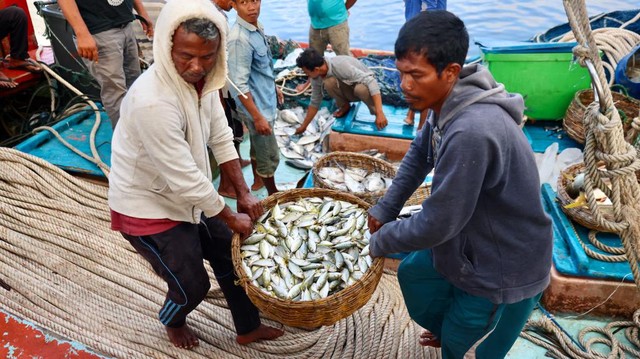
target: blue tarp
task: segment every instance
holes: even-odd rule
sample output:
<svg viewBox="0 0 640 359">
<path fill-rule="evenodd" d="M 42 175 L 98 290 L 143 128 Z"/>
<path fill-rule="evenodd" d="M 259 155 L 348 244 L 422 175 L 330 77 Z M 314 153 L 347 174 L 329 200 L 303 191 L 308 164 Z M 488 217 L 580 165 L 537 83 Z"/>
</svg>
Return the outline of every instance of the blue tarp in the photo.
<svg viewBox="0 0 640 359">
<path fill-rule="evenodd" d="M 523 131 L 534 152 L 543 153 L 552 143 L 557 142 L 559 146 L 558 151 L 560 152 L 567 148 L 576 148 L 583 149 L 583 145 L 570 138 L 562 126 L 558 121 L 536 121 L 536 124 L 528 123 L 524 126 Z"/>
<path fill-rule="evenodd" d="M 545 209 L 553 220 L 554 245 L 553 250 L 553 262 L 558 272 L 565 276 L 598 278 L 621 281 L 624 277 L 625 281 L 633 282 L 633 276 L 628 262 L 605 262 L 589 257 L 581 246 L 580 241 L 590 249 L 599 253 L 605 254 L 591 244 L 588 238 L 588 229 L 570 220 L 561 209 L 559 203 L 556 199 L 556 194 L 549 185 L 545 183 L 542 187 L 542 193 Z M 608 246 L 622 247 L 620 237 L 610 233 L 598 233 L 597 239 Z"/>
</svg>

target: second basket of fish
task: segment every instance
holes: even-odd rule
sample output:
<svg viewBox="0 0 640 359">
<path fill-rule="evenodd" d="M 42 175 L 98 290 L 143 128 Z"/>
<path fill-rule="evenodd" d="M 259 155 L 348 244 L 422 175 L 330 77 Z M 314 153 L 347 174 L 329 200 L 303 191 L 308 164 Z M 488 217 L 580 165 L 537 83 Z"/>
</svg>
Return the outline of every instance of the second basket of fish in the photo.
<svg viewBox="0 0 640 359">
<path fill-rule="evenodd" d="M 383 160 L 368 155 L 357 153 L 336 151 L 338 152 L 332 152 L 320 158 L 315 164 L 312 170 L 315 187 L 332 189 L 350 193 L 366 201 L 371 204 L 375 204 L 379 198 L 383 196 L 396 174 L 395 168 L 389 163 Z"/>
<path fill-rule="evenodd" d="M 261 201 L 266 213 L 256 221 L 253 233 L 242 241 L 237 233 L 233 238 L 232 253 L 234 267 L 240 283 L 253 303 L 267 316 L 284 324 L 297 327 L 310 328 L 332 324 L 352 314 L 369 301 L 380 279 L 383 269 L 383 259 L 369 257 L 367 214 L 369 204 L 352 195 L 334 190 L 315 189 L 295 189 L 277 193 Z"/>
</svg>

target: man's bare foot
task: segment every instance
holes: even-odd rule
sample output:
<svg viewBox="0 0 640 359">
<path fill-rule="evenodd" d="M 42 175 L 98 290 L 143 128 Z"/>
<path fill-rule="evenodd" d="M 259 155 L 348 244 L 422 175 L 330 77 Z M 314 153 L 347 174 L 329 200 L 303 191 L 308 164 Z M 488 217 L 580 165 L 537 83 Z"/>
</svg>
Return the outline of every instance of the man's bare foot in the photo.
<svg viewBox="0 0 640 359">
<path fill-rule="evenodd" d="M 260 340 L 272 340 L 277 338 L 283 335 L 284 331 L 276 328 L 261 324 L 258 328 L 249 333 L 242 335 L 237 335 L 236 340 L 238 344 L 244 345 Z"/>
<path fill-rule="evenodd" d="M 334 112 L 333 115 L 335 118 L 339 118 L 343 117 L 349 112 L 350 108 L 350 104 L 347 103 Z"/>
<path fill-rule="evenodd" d="M 262 180 L 259 176 L 255 176 L 257 177 L 254 177 L 254 181 L 251 187 L 252 192 L 253 191 L 256 191 L 264 187 L 264 184 Z"/>
<path fill-rule="evenodd" d="M 414 119 L 413 117 L 409 118 L 411 117 L 407 117 L 404 119 L 404 123 L 409 126 L 414 126 Z"/>
<path fill-rule="evenodd" d="M 19 85 L 12 79 L 8 78 L 5 74 L 0 71 L 0 88 L 7 88 L 9 89 L 17 87 Z"/>
<path fill-rule="evenodd" d="M 17 59 L 10 57 L 5 60 L 7 68 L 12 69 L 18 69 L 34 73 L 39 73 L 43 71 L 42 67 L 38 63 L 33 60 L 29 58 L 25 59 Z"/>
<path fill-rule="evenodd" d="M 187 349 L 191 349 L 194 347 L 200 345 L 197 337 L 190 329 L 186 323 L 183 327 L 175 328 L 165 327 L 168 335 L 169 339 L 173 345 L 179 348 Z"/>
<path fill-rule="evenodd" d="M 242 169 L 243 168 L 251 164 L 251 161 L 249 160 L 244 159 L 240 159 L 240 164 Z"/>
<path fill-rule="evenodd" d="M 419 340 L 419 344 L 423 346 L 427 346 L 432 347 L 439 348 L 441 347 L 441 343 L 439 338 L 434 335 L 431 332 L 424 330 L 420 336 Z"/>
</svg>

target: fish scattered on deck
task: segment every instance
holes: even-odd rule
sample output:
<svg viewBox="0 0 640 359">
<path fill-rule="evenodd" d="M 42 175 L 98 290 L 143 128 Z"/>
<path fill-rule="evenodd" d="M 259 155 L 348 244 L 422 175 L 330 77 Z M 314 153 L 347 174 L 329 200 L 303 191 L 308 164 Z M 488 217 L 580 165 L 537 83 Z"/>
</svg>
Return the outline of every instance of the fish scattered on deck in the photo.
<svg viewBox="0 0 640 359">
<path fill-rule="evenodd" d="M 303 134 L 299 135 L 295 135 L 295 130 L 302 124 L 305 114 L 304 110 L 300 106 L 292 109 L 287 109 L 280 111 L 277 119 L 274 125 L 274 133 L 283 156 L 290 160 L 297 160 L 294 167 L 302 169 L 311 169 L 313 165 L 319 158 L 325 154 L 323 146 L 324 140 L 329 133 L 335 119 L 329 111 L 325 108 L 320 109 Z"/>
</svg>

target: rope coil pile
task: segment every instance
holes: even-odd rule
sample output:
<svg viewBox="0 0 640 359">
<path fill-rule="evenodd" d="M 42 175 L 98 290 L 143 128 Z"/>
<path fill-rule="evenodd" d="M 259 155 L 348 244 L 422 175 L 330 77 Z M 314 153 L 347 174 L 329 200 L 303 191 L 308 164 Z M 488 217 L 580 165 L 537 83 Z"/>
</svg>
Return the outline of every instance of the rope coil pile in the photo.
<svg viewBox="0 0 640 359">
<path fill-rule="evenodd" d="M 574 51 L 581 64 L 593 63 L 597 77 L 592 79 L 599 96 L 599 102 L 594 102 L 586 109 L 584 122 L 587 126 L 585 149 L 585 163 L 587 171 L 585 178 L 585 190 L 590 208 L 600 226 L 620 235 L 636 284 L 640 287 L 640 272 L 638 265 L 640 258 L 640 186 L 635 175 L 636 171 L 640 170 L 640 160 L 634 147 L 625 141 L 620 116 L 614 105 L 611 93 L 605 76 L 603 67 L 589 22 L 584 1 L 571 1 L 565 0 L 564 4 L 569 20 L 578 43 Z M 615 216 L 615 221 L 606 220 L 599 210 L 594 192 L 594 188 L 599 188 L 611 199 Z M 598 171 L 598 165 L 601 161 L 605 163 L 607 171 Z M 611 189 L 603 180 L 604 175 L 610 179 Z"/>
<path fill-rule="evenodd" d="M 591 31 L 584 0 L 563 0 L 568 19 L 578 44 L 573 50 L 581 65 L 589 67 L 595 89 L 599 102 L 592 103 L 586 110 L 584 121 L 586 126 L 585 163 L 587 171 L 585 177 L 585 190 L 590 208 L 601 228 L 605 228 L 620 235 L 623 249 L 614 251 L 617 256 L 624 255 L 630 264 L 636 285 L 640 288 L 640 271 L 638 267 L 640 256 L 640 188 L 635 174 L 640 168 L 640 160 L 635 148 L 625 141 L 620 116 L 615 108 L 604 70 L 605 66 L 600 58 L 598 48 L 603 44 L 594 36 L 598 31 Z M 555 358 L 611 358 L 640 357 L 640 309 L 634 313 L 632 321 L 611 322 L 604 327 L 586 327 L 579 333 L 579 344 L 570 337 L 549 317 L 529 321 L 521 336 L 547 349 L 547 354 Z M 615 220 L 606 220 L 597 205 L 594 193 L 595 188 L 602 190 L 612 201 Z M 621 37 L 617 39 L 609 39 L 611 47 L 604 46 L 609 58 L 614 60 L 618 55 L 611 50 L 624 51 L 622 42 L 628 40 Z M 624 345 L 615 333 L 625 328 L 625 338 L 632 346 Z M 598 165 L 601 161 L 605 163 L 607 171 L 598 171 Z M 610 179 L 611 189 L 606 185 L 604 180 L 605 176 Z M 592 242 L 596 241 L 594 232 L 590 232 L 589 237 Z M 602 345 L 606 346 L 610 349 L 605 354 Z M 640 39 L 636 36 L 632 42 L 639 43 Z M 599 348 L 595 348 L 594 344 L 598 344 Z"/>
<path fill-rule="evenodd" d="M 588 326 L 579 332 L 579 345 L 550 320 L 545 318 L 528 322 L 521 334 L 522 337 L 548 350 L 547 355 L 553 358 L 563 359 L 568 358 L 593 359 L 610 358 L 625 358 L 627 354 L 631 358 L 640 358 L 640 337 L 638 331 L 640 327 L 640 312 L 636 311 L 633 317 L 633 321 L 622 321 L 612 322 L 603 327 Z M 551 334 L 555 345 L 532 334 L 538 334 L 542 331 Z M 634 346 L 624 345 L 615 334 L 623 329 L 624 337 Z M 604 345 L 611 348 L 607 354 L 603 354 L 602 349 Z"/>
<path fill-rule="evenodd" d="M 630 24 L 634 23 L 640 19 L 640 13 L 617 28 L 605 27 L 591 31 L 592 40 L 598 50 L 602 51 L 608 61 L 602 62 L 602 66 L 607 70 L 610 76 L 608 83 L 609 86 L 613 85 L 615 80 L 614 75 L 618 62 L 632 50 L 636 46 L 640 43 L 640 35 L 624 28 Z M 556 40 L 559 42 L 574 42 L 579 41 L 573 31 L 565 34 Z M 583 52 L 577 55 L 579 59 L 589 56 L 589 52 Z M 590 26 L 588 17 L 586 21 Z M 572 24 L 572 28 L 576 28 Z"/>
<path fill-rule="evenodd" d="M 417 339 L 422 329 L 409 319 L 395 275 L 385 273 L 370 301 L 357 312 L 333 325 L 310 330 L 286 327 L 284 336 L 274 341 L 259 342 L 244 346 L 236 344 L 233 323 L 222 294 L 214 279 L 209 295 L 189 317 L 189 323 L 200 339 L 200 346 L 190 351 L 175 348 L 169 342 L 156 314 L 166 294 L 166 285 L 118 233 L 110 230 L 110 216 L 106 200 L 107 188 L 75 178 L 42 160 L 12 149 L 0 148 L 0 272 L 0 278 L 11 290 L 0 287 L 0 308 L 65 337 L 84 344 L 102 354 L 122 358 L 172 357 L 217 358 L 439 358 L 438 350 L 418 346 Z M 274 322 L 264 319 L 267 323 L 278 326 Z"/>
</svg>

